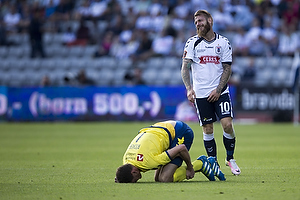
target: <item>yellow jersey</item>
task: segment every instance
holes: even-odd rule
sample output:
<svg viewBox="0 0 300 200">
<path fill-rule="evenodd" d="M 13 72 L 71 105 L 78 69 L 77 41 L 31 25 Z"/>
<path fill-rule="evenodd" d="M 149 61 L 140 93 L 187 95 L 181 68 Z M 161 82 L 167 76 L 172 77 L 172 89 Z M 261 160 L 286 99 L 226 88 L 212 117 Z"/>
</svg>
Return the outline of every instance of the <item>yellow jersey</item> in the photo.
<svg viewBox="0 0 300 200">
<path fill-rule="evenodd" d="M 156 169 L 161 166 L 165 165 L 171 161 L 170 157 L 166 151 L 168 150 L 172 141 L 175 137 L 175 130 L 172 124 L 163 122 L 159 122 L 150 127 L 144 128 L 140 130 L 138 135 L 132 140 L 125 153 L 123 157 L 123 165 L 128 163 L 133 165 L 140 169 L 143 172 L 150 170 Z"/>
</svg>

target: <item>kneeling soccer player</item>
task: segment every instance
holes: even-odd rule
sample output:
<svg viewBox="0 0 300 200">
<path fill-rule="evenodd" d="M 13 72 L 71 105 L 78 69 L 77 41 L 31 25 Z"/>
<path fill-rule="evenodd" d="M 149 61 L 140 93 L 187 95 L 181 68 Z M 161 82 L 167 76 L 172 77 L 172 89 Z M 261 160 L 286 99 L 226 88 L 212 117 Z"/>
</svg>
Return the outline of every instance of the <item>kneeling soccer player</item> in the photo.
<svg viewBox="0 0 300 200">
<path fill-rule="evenodd" d="M 141 129 L 136 137 L 132 140 L 123 157 L 123 165 L 118 168 L 116 173 L 115 182 L 122 183 L 135 183 L 142 177 L 141 172 L 145 172 L 151 170 L 156 170 L 155 175 L 155 181 L 160 182 L 175 182 L 182 181 L 186 179 L 193 179 L 195 172 L 201 172 L 211 181 L 215 181 L 215 175 L 221 180 L 226 180 L 224 175 L 220 170 L 214 158 L 212 157 L 208 158 L 205 156 L 201 156 L 191 164 L 189 150 L 193 142 L 194 134 L 191 128 L 183 122 L 170 120 L 169 121 L 159 122 L 151 126 Z M 183 161 L 185 162 L 186 166 L 181 166 Z"/>
</svg>

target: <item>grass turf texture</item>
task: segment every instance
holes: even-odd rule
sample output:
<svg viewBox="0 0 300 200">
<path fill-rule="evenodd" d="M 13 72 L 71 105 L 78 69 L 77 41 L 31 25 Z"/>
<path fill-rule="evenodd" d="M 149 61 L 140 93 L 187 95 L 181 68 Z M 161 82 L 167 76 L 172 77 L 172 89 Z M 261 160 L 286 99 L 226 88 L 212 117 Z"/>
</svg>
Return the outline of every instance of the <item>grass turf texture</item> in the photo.
<svg viewBox="0 0 300 200">
<path fill-rule="evenodd" d="M 153 178 L 154 171 L 143 173 L 143 178 L 136 184 L 114 184 L 115 169 L 122 164 L 122 156 L 132 138 L 136 135 L 139 129 L 153 123 L 146 122 L 106 123 L 100 122 L 97 123 L 0 123 L 0 199 L 109 199 L 128 199 L 132 200 L 149 199 L 227 199 L 300 199 L 299 167 L 300 163 L 300 127 L 295 127 L 291 124 L 269 124 L 247 125 L 235 125 L 237 137 L 236 159 L 242 171 L 241 176 L 233 176 L 224 163 L 225 153 L 222 141 L 222 132 L 219 123 L 215 127 L 215 135 L 218 148 L 218 160 L 227 179 L 224 183 L 219 181 L 209 182 L 202 174 L 197 173 L 194 179 L 179 183 L 154 183 Z M 193 161 L 204 152 L 201 128 L 195 123 L 188 123 L 193 129 L 195 133 L 195 140 L 190 152 Z"/>
</svg>

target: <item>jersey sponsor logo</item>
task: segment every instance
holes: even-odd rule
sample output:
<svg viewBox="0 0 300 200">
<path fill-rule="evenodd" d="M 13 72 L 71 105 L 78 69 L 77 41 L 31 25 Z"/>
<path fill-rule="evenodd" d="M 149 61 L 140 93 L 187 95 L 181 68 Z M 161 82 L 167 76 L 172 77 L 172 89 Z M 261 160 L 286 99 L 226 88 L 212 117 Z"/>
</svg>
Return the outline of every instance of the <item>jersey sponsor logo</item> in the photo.
<svg viewBox="0 0 300 200">
<path fill-rule="evenodd" d="M 201 56 L 200 58 L 199 56 L 200 62 L 200 64 L 212 63 L 216 64 L 220 64 L 220 57 L 216 56 Z"/>
<path fill-rule="evenodd" d="M 203 52 L 207 50 L 205 49 L 198 49 L 196 50 L 197 54 L 199 52 Z"/>
<path fill-rule="evenodd" d="M 129 149 L 139 149 L 140 148 L 140 144 L 131 144 L 129 147 Z"/>
<path fill-rule="evenodd" d="M 143 154 L 137 154 L 137 161 L 143 161 Z"/>
<path fill-rule="evenodd" d="M 208 122 L 214 120 L 211 118 L 204 118 L 203 121 Z"/>
<path fill-rule="evenodd" d="M 126 153 L 125 161 L 126 160 L 134 160 L 136 156 L 136 153 Z"/>
</svg>

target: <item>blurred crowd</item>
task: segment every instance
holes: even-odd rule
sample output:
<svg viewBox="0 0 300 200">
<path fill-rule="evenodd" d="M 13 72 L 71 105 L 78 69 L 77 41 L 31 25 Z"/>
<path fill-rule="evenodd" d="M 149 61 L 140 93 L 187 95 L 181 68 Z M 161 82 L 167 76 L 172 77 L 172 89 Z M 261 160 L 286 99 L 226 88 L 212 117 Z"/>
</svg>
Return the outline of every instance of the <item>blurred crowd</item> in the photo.
<svg viewBox="0 0 300 200">
<path fill-rule="evenodd" d="M 199 9 L 206 9 L 212 14 L 214 21 L 213 30 L 229 38 L 232 44 L 235 56 L 292 56 L 299 47 L 300 13 L 300 0 L 192 0 L 188 1 L 184 0 L 0 0 L 0 34 L 1 38 L 0 45 L 11 45 L 4 39 L 11 34 L 30 34 L 32 46 L 41 51 L 42 57 L 45 56 L 41 45 L 36 38 L 42 37 L 44 32 L 59 33 L 63 34 L 62 43 L 66 45 L 97 45 L 97 51 L 92 55 L 96 57 L 109 56 L 120 58 L 131 58 L 135 61 L 146 59 L 152 56 L 182 56 L 183 46 L 188 38 L 196 34 L 193 19 L 194 12 Z M 78 21 L 80 25 L 75 28 L 62 26 L 67 22 Z M 91 26 L 96 27 L 91 30 Z"/>
</svg>

